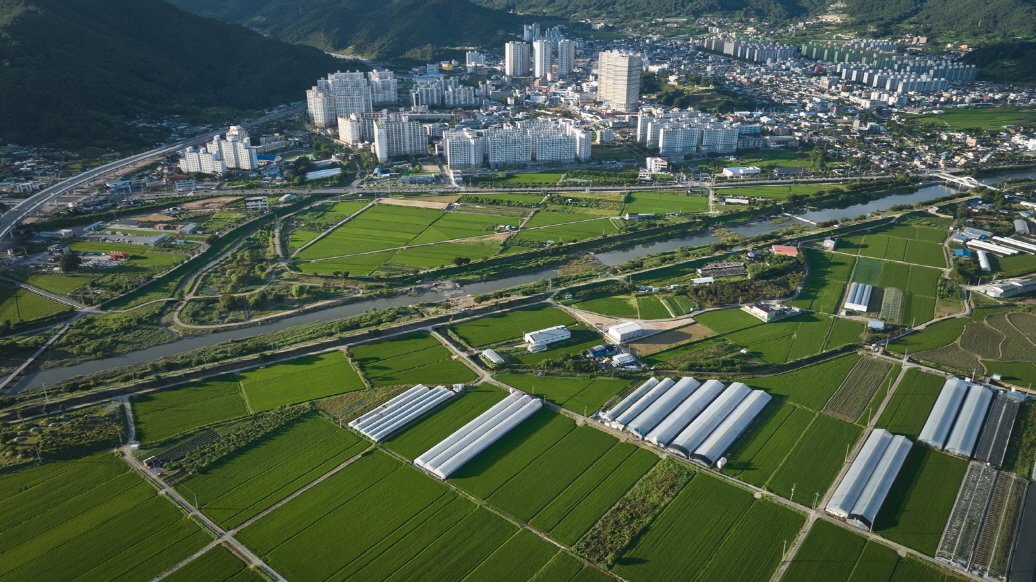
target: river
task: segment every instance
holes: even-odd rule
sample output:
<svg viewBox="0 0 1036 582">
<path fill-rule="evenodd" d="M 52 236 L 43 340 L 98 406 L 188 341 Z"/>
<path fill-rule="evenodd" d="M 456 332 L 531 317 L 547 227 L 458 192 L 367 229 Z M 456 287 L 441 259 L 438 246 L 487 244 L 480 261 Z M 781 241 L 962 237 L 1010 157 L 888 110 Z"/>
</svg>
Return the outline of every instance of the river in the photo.
<svg viewBox="0 0 1036 582">
<path fill-rule="evenodd" d="M 366 300 L 287 317 L 259 326 L 246 327 L 186 338 L 120 355 L 31 373 L 21 379 L 11 392 L 52 385 L 78 375 L 86 375 L 105 370 L 143 363 L 216 344 L 228 340 L 245 338 L 298 325 L 353 316 L 372 309 L 383 309 L 411 304 L 417 301 L 440 301 L 446 298 L 438 293 L 426 293 L 418 296 L 403 295 L 387 298 Z M 954 191 L 942 185 L 927 185 L 907 194 L 899 194 L 841 208 L 832 208 L 806 212 L 800 217 L 812 222 L 831 220 L 850 219 L 869 212 L 885 210 L 898 204 L 915 204 L 950 194 Z M 614 266 L 635 258 L 688 246 L 696 246 L 713 243 L 720 240 L 708 232 L 699 232 L 690 235 L 621 249 L 607 251 L 594 255 L 605 265 Z M 500 290 L 557 276 L 557 271 L 553 269 L 543 270 L 464 286 L 464 292 L 474 295 Z M 788 227 L 792 218 L 779 222 L 762 220 L 731 227 L 727 230 L 749 237 Z M 1036 170 L 992 175 L 981 179 L 982 183 L 991 184 L 1013 178 L 1036 178 Z"/>
</svg>

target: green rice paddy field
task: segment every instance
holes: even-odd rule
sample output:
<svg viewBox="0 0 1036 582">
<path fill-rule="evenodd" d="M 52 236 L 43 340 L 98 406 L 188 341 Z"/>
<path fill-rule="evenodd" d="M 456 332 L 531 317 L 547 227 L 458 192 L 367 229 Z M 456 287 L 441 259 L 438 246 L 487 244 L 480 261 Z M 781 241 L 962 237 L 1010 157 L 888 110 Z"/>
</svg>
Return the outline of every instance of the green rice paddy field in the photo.
<svg viewBox="0 0 1036 582">
<path fill-rule="evenodd" d="M 67 580 L 71 571 L 82 581 L 149 580 L 203 547 L 213 538 L 138 475 L 122 460 L 112 454 L 100 454 L 71 461 L 58 461 L 0 477 L 0 512 L 4 517 L 0 532 L 0 580 Z"/>
<path fill-rule="evenodd" d="M 893 433 L 906 435 L 912 439 L 917 438 L 945 382 L 945 378 L 912 368 L 907 371 L 877 423 L 877 427 L 886 429 Z"/>
<path fill-rule="evenodd" d="M 5 321 L 13 324 L 38 319 L 66 311 L 68 307 L 16 286 L 5 282 L 0 282 L 0 322 Z"/>
<path fill-rule="evenodd" d="M 497 374 L 496 379 L 508 385 L 547 399 L 565 408 L 587 416 L 599 409 L 607 402 L 630 386 L 631 380 L 603 377 L 583 378 L 548 376 L 539 376 L 531 374 Z"/>
<path fill-rule="evenodd" d="M 306 356 L 283 363 L 248 371 L 241 374 L 220 377 L 171 389 L 140 394 L 132 400 L 141 441 L 155 442 L 210 424 L 250 414 L 342 393 L 365 389 L 365 384 L 340 350 L 326 353 Z"/>
<path fill-rule="evenodd" d="M 177 483 L 176 487 L 185 498 L 197 501 L 199 508 L 218 524 L 227 529 L 237 527 L 257 514 L 367 448 L 369 444 L 352 433 L 340 429 L 328 420 L 315 414 L 310 415 L 239 451 L 183 481 Z"/>
<path fill-rule="evenodd" d="M 848 527 L 838 525 L 822 519 L 815 522 L 782 578 L 786 582 L 855 582 L 878 581 L 903 582 L 947 582 L 963 579 L 911 557 L 901 558 L 895 550 L 851 531 Z"/>
<path fill-rule="evenodd" d="M 424 384 L 429 385 L 463 383 L 473 380 L 477 377 L 473 371 L 460 361 L 454 360 L 450 351 L 429 334 L 419 333 L 404 336 L 372 344 L 364 344 L 350 349 L 362 372 L 374 387 Z"/>
<path fill-rule="evenodd" d="M 677 317 L 690 313 L 695 307 L 689 296 L 677 294 L 653 294 L 651 295 L 621 295 L 597 298 L 572 304 L 572 307 L 614 317 L 638 319 L 665 319 Z"/>
<path fill-rule="evenodd" d="M 840 239 L 837 247 L 839 251 L 866 257 L 899 261 L 926 266 L 941 268 L 946 268 L 945 252 L 941 244 L 949 234 L 945 229 L 933 228 L 925 226 L 897 224 L 868 231 L 864 234 L 850 236 Z"/>
<path fill-rule="evenodd" d="M 713 580 L 768 581 L 781 560 L 782 541 L 793 539 L 804 524 L 805 516 L 765 500 L 754 500 L 751 492 L 723 482 L 705 473 L 698 473 L 627 551 L 618 559 L 614 572 L 633 582 L 666 580 L 708 581 Z"/>
<path fill-rule="evenodd" d="M 222 545 L 218 545 L 163 579 L 170 582 L 195 582 L 201 580 L 208 582 L 262 582 L 266 579 L 255 570 L 250 568 Z"/>
<path fill-rule="evenodd" d="M 708 208 L 708 198 L 704 196 L 698 196 L 688 195 L 686 191 L 647 191 L 645 192 L 632 192 L 627 195 L 626 202 L 623 208 L 623 213 L 641 213 L 662 215 L 668 213 L 693 213 L 706 212 Z"/>
</svg>

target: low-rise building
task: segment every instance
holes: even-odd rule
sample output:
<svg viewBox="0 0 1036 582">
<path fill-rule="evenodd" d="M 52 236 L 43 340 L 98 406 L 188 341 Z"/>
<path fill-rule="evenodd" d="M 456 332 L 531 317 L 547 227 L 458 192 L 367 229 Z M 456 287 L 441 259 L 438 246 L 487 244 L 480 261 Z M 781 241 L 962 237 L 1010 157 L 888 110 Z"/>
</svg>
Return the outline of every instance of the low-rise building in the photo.
<svg viewBox="0 0 1036 582">
<path fill-rule="evenodd" d="M 523 338 L 527 345 L 528 352 L 537 352 L 546 350 L 550 344 L 570 339 L 572 333 L 563 325 L 559 325 L 523 334 Z"/>
<path fill-rule="evenodd" d="M 1028 279 L 1006 279 L 982 286 L 980 290 L 989 297 L 998 298 L 1007 298 L 1034 291 L 1036 291 L 1036 280 Z"/>
<path fill-rule="evenodd" d="M 647 328 L 635 322 L 623 322 L 607 328 L 606 333 L 607 337 L 618 343 L 627 343 L 655 332 L 655 330 Z"/>
</svg>

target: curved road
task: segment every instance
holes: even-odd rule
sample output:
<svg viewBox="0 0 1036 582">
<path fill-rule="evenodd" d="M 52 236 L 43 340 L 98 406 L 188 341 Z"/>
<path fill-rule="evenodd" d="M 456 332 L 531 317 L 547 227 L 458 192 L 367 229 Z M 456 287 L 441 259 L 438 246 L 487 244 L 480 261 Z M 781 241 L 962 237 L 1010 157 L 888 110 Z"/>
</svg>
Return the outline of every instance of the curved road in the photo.
<svg viewBox="0 0 1036 582">
<path fill-rule="evenodd" d="M 172 144 L 160 147 L 91 169 L 49 187 L 18 203 L 0 217 L 0 240 L 5 239 L 15 227 L 51 200 L 81 185 L 145 160 L 167 155 L 189 146 L 205 142 L 215 136 L 226 132 L 221 130 L 200 135 Z M 251 127 L 303 111 L 300 104 L 241 125 Z"/>
</svg>

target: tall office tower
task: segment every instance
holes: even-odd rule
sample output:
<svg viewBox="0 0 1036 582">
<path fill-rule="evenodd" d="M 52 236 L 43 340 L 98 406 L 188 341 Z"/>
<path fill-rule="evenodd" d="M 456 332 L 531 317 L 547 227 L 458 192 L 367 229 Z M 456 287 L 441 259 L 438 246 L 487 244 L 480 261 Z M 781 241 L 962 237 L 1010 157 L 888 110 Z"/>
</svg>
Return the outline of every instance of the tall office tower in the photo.
<svg viewBox="0 0 1036 582">
<path fill-rule="evenodd" d="M 552 44 L 549 40 L 538 40 L 533 43 L 533 59 L 534 77 L 541 78 L 546 76 L 551 72 L 552 54 L 553 49 Z"/>
<path fill-rule="evenodd" d="M 636 109 L 639 98 L 640 80 L 642 69 L 642 62 L 639 56 L 617 51 L 607 51 L 599 53 L 598 68 L 599 78 L 598 99 L 611 109 L 622 111 L 629 111 Z"/>
<path fill-rule="evenodd" d="M 557 58 L 557 72 L 559 76 L 566 76 L 571 74 L 574 68 L 575 54 L 575 44 L 572 40 L 564 39 L 559 42 L 557 48 L 558 55 Z"/>
<path fill-rule="evenodd" d="M 505 44 L 505 74 L 514 77 L 518 77 L 527 76 L 530 71 L 530 45 L 526 42 L 512 41 Z"/>
</svg>

